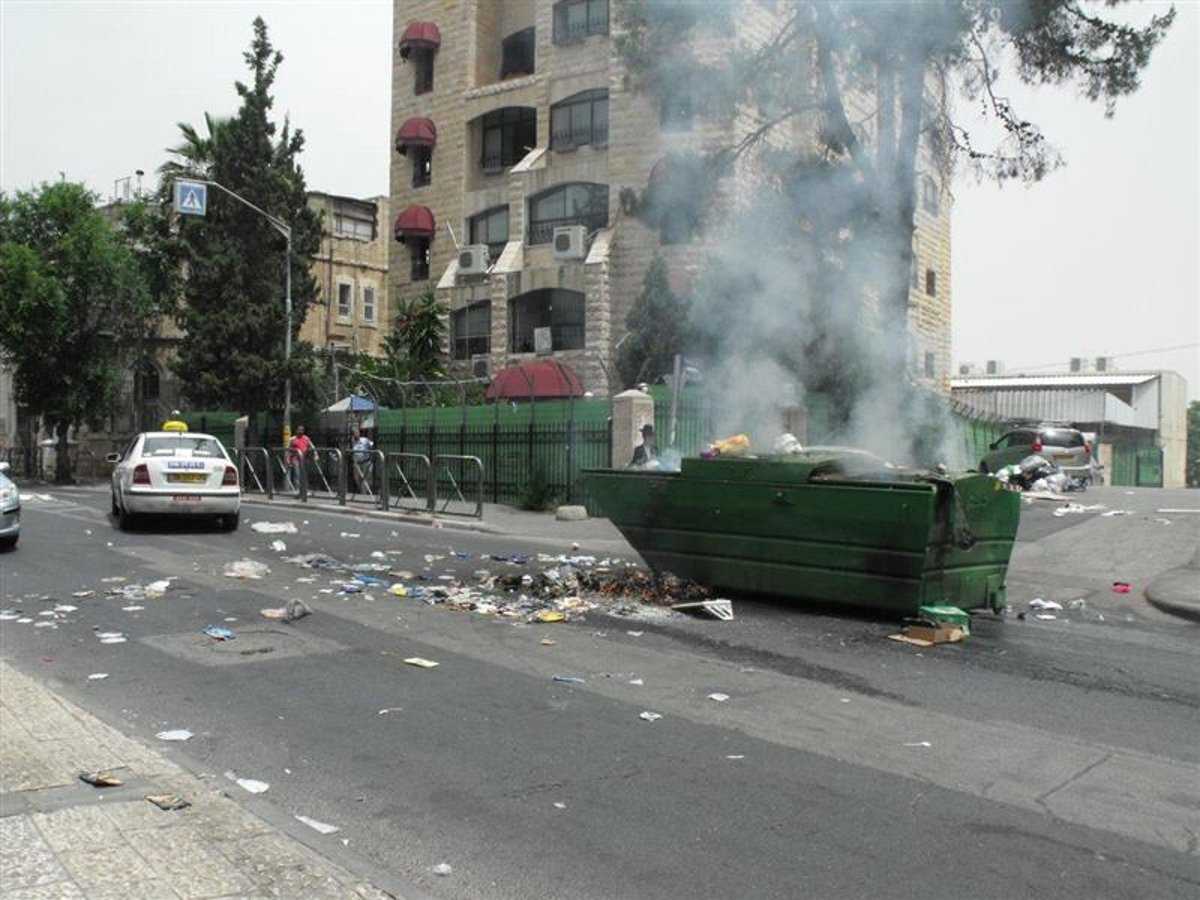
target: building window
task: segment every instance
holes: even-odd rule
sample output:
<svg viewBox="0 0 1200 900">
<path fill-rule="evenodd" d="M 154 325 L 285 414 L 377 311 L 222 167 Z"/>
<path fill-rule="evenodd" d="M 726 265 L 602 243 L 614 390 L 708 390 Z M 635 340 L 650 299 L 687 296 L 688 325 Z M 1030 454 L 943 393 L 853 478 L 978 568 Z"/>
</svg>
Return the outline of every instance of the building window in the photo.
<svg viewBox="0 0 1200 900">
<path fill-rule="evenodd" d="M 537 143 L 537 116 L 536 109 L 528 107 L 507 107 L 482 116 L 482 168 L 487 172 L 516 165 Z"/>
<path fill-rule="evenodd" d="M 361 300 L 362 320 L 367 323 L 374 323 L 376 320 L 376 291 L 374 287 L 370 286 L 362 286 Z"/>
<path fill-rule="evenodd" d="M 340 320 L 350 320 L 353 313 L 353 284 L 345 282 L 339 282 L 337 286 L 337 318 Z"/>
<path fill-rule="evenodd" d="M 333 237 L 370 241 L 375 239 L 376 231 L 376 223 L 373 217 L 369 219 L 361 217 L 342 214 L 333 214 Z"/>
<path fill-rule="evenodd" d="M 534 352 L 534 332 L 536 328 L 550 327 L 553 350 L 583 349 L 585 345 L 585 332 L 584 321 L 585 299 L 582 292 L 559 289 L 539 289 L 510 299 L 508 309 L 510 344 L 510 351 L 515 353 Z"/>
<path fill-rule="evenodd" d="M 921 270 L 918 257 L 915 249 L 910 260 L 911 289 L 915 291 L 920 289 L 920 276 Z"/>
<path fill-rule="evenodd" d="M 558 151 L 569 150 L 589 144 L 606 145 L 608 137 L 608 90 L 599 89 L 582 92 L 566 99 L 551 108 L 551 149 Z"/>
<path fill-rule="evenodd" d="M 489 249 L 489 255 L 492 260 L 497 260 L 509 238 L 509 210 L 507 206 L 491 208 L 468 219 L 468 243 L 473 244 L 486 244 Z"/>
<path fill-rule="evenodd" d="M 929 213 L 934 216 L 939 215 L 940 203 L 940 197 L 938 185 L 931 177 L 924 175 L 921 179 L 922 206 Z"/>
<path fill-rule="evenodd" d="M 608 0 L 563 0 L 554 6 L 554 44 L 563 44 L 585 40 L 589 35 L 603 35 L 609 32 L 609 7 Z"/>
<path fill-rule="evenodd" d="M 934 378 L 936 375 L 936 358 L 934 352 L 927 351 L 924 355 L 924 373 L 926 378 Z"/>
<path fill-rule="evenodd" d="M 529 200 L 529 232 L 528 241 L 531 245 L 549 243 L 553 238 L 554 228 L 562 225 L 583 224 L 590 232 L 606 227 L 608 223 L 608 185 L 593 183 L 571 183 L 553 187 Z"/>
<path fill-rule="evenodd" d="M 502 42 L 500 79 L 535 74 L 535 28 L 529 27 L 506 37 Z"/>
<path fill-rule="evenodd" d="M 474 356 L 489 353 L 491 340 L 491 301 L 483 301 L 451 313 L 451 336 L 452 358 L 456 360 L 467 360 Z"/>
<path fill-rule="evenodd" d="M 415 47 L 409 50 L 408 58 L 414 66 L 414 94 L 418 95 L 431 92 L 434 86 L 434 48 Z"/>
<path fill-rule="evenodd" d="M 925 274 L 925 293 L 929 296 L 936 296 L 936 272 L 932 269 L 926 269 Z"/>
<path fill-rule="evenodd" d="M 412 160 L 412 187 L 419 187 L 431 184 L 432 170 L 432 148 L 425 146 L 415 146 L 410 149 Z"/>
<path fill-rule="evenodd" d="M 428 280 L 430 276 L 431 252 L 431 242 L 429 237 L 408 236 L 405 240 L 410 250 L 410 281 L 421 281 Z"/>
</svg>

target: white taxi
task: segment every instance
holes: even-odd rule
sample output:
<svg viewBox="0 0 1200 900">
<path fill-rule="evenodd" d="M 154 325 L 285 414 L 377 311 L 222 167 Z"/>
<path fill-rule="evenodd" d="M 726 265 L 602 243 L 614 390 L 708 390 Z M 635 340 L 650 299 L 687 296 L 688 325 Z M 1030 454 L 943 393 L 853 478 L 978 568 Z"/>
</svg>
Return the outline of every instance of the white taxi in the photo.
<svg viewBox="0 0 1200 900">
<path fill-rule="evenodd" d="M 107 458 L 114 466 L 112 474 L 112 512 L 121 528 L 128 528 L 136 515 L 205 515 L 218 517 L 224 529 L 233 530 L 238 527 L 240 504 L 240 488 L 237 468 L 219 440 L 211 435 L 191 432 L 161 431 L 140 433 L 121 453 L 110 454 Z"/>
</svg>

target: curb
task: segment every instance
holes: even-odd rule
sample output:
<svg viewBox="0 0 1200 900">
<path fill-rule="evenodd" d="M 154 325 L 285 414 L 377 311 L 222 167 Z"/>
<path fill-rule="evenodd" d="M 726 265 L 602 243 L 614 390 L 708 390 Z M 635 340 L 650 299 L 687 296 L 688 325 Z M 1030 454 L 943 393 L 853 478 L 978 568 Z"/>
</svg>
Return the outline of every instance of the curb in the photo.
<svg viewBox="0 0 1200 900">
<path fill-rule="evenodd" d="M 338 504 L 309 503 L 292 500 L 279 500 L 243 494 L 241 502 L 243 506 L 248 505 L 299 510 L 317 510 L 328 513 L 337 513 L 355 516 L 363 516 L 380 521 L 384 521 L 493 534 L 501 533 L 499 528 L 480 521 L 464 521 L 443 519 L 435 516 L 390 511 L 386 512 L 375 509 L 360 509 Z"/>
<path fill-rule="evenodd" d="M 1144 589 L 1143 595 L 1147 602 L 1161 611 L 1194 622 L 1200 623 L 1200 549 L 1198 549 L 1192 559 L 1187 565 L 1170 570 L 1159 575 Z"/>
</svg>

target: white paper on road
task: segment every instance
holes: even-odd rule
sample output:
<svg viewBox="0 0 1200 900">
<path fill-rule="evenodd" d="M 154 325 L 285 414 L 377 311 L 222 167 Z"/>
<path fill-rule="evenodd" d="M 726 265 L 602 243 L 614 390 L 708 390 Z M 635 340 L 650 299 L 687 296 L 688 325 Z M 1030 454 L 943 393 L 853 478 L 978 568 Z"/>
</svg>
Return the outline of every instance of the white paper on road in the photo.
<svg viewBox="0 0 1200 900">
<path fill-rule="evenodd" d="M 1028 604 L 1031 609 L 1038 610 L 1056 610 L 1061 611 L 1063 608 L 1061 604 L 1055 601 L 1047 601 L 1041 598 L 1033 598 Z"/>
<path fill-rule="evenodd" d="M 729 695 L 724 693 L 715 692 L 708 695 L 708 699 L 718 702 L 724 702 L 729 699 Z"/>
<path fill-rule="evenodd" d="M 254 522 L 250 526 L 253 531 L 265 534 L 294 534 L 298 533 L 296 525 L 291 522 Z"/>
<path fill-rule="evenodd" d="M 175 729 L 157 733 L 156 737 L 161 740 L 168 741 L 185 741 L 190 739 L 194 735 L 189 730 L 183 729 Z"/>
<path fill-rule="evenodd" d="M 646 721 L 653 722 L 663 718 L 662 714 L 651 711 L 644 711 L 639 714 L 639 718 Z"/>
<path fill-rule="evenodd" d="M 88 675 L 88 680 L 102 680 L 108 677 L 108 673 L 95 673 Z"/>
<path fill-rule="evenodd" d="M 225 565 L 224 576 L 229 577 L 247 579 L 260 579 L 270 572 L 269 567 L 263 563 L 247 559 L 242 559 Z"/>
<path fill-rule="evenodd" d="M 226 771 L 224 776 L 233 781 L 245 790 L 254 794 L 259 794 L 268 790 L 270 786 L 268 783 L 254 779 L 238 777 L 236 773 L 232 771 Z"/>
<path fill-rule="evenodd" d="M 284 541 L 277 539 L 271 543 L 271 549 L 276 552 L 286 552 L 287 547 Z"/>
<path fill-rule="evenodd" d="M 330 834 L 338 832 L 340 828 L 336 826 L 316 820 L 307 816 L 297 814 L 293 817 L 299 821 L 322 834 Z"/>
</svg>

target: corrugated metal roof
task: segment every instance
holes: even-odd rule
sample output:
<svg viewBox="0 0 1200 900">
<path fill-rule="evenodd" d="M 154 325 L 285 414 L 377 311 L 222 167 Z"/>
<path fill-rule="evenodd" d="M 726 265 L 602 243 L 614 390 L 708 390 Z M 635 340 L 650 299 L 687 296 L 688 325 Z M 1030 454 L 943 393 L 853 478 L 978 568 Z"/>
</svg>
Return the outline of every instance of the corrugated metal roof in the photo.
<svg viewBox="0 0 1200 900">
<path fill-rule="evenodd" d="M 1059 388 L 1068 389 L 1091 388 L 1103 389 L 1144 384 L 1159 377 L 1159 373 L 1070 373 L 1072 374 L 1025 376 L 1016 375 L 998 376 L 974 376 L 951 379 L 951 389 L 996 389 L 1015 388 L 1036 389 Z"/>
</svg>

